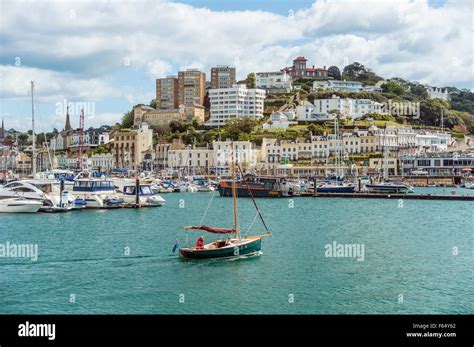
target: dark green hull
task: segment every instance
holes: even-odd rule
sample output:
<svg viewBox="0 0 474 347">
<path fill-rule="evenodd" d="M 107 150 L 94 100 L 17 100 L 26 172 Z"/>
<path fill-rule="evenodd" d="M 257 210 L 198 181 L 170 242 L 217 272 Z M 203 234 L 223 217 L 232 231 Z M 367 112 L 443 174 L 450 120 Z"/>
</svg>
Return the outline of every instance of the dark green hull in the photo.
<svg viewBox="0 0 474 347">
<path fill-rule="evenodd" d="M 185 258 L 192 259 L 206 259 L 227 258 L 231 258 L 248 255 L 255 254 L 261 250 L 261 238 L 257 238 L 248 242 L 242 242 L 242 244 L 213 249 L 206 249 L 198 250 L 194 248 L 181 248 L 180 251 L 181 255 Z"/>
</svg>

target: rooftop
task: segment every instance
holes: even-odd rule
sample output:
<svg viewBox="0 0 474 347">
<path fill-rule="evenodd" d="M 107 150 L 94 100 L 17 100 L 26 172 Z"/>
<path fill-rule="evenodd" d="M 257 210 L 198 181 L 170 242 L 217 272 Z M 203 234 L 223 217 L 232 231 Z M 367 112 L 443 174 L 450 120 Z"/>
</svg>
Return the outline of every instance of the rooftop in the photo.
<svg viewBox="0 0 474 347">
<path fill-rule="evenodd" d="M 307 61 L 307 59 L 305 57 L 301 56 L 300 56 L 296 58 L 292 61 Z"/>
</svg>

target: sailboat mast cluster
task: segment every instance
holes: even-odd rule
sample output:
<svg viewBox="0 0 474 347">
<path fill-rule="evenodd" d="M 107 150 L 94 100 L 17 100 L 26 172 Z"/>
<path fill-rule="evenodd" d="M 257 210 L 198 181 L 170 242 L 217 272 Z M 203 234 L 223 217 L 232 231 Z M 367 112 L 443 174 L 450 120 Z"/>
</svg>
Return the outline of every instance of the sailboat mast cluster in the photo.
<svg viewBox="0 0 474 347">
<path fill-rule="evenodd" d="M 233 143 L 231 143 L 231 163 L 232 169 L 231 167 L 232 175 L 232 183 L 233 181 L 232 187 L 233 201 L 233 205 L 234 223 L 235 237 L 238 238 L 239 234 L 238 228 L 237 211 L 237 205 L 236 182 L 236 172 L 235 167 L 234 148 Z"/>
<path fill-rule="evenodd" d="M 35 127 L 34 106 L 34 81 L 31 81 L 31 97 L 32 117 L 32 171 L 33 177 L 36 173 L 36 148 Z"/>
</svg>

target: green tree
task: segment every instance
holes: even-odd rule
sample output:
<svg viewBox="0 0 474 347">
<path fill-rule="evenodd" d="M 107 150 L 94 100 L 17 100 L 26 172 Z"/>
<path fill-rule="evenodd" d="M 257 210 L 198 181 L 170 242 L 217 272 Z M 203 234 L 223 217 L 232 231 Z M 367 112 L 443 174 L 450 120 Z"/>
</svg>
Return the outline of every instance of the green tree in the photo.
<svg viewBox="0 0 474 347">
<path fill-rule="evenodd" d="M 423 99 L 427 99 L 428 98 L 428 94 L 425 87 L 421 85 L 417 84 L 412 84 L 412 83 L 409 85 L 410 89 L 409 88 L 410 92 L 411 93 Z"/>
<path fill-rule="evenodd" d="M 442 117 L 444 118 L 448 114 L 449 106 L 450 108 L 449 102 L 439 99 L 428 99 L 420 102 L 420 117 L 423 122 L 428 125 L 438 125 Z"/>
<path fill-rule="evenodd" d="M 340 69 L 336 66 L 330 66 L 328 69 L 328 76 L 331 77 L 336 80 L 341 80 L 341 74 Z"/>
<path fill-rule="evenodd" d="M 91 151 L 91 154 L 107 154 L 111 152 L 109 147 L 106 145 L 99 145 L 95 150 Z"/>
<path fill-rule="evenodd" d="M 397 95 L 401 95 L 405 93 L 405 89 L 397 83 L 393 81 L 389 81 L 381 85 L 381 87 L 383 92 L 393 93 Z"/>
<path fill-rule="evenodd" d="M 389 114 L 370 113 L 369 113 L 364 115 L 359 119 L 361 120 L 365 120 L 370 118 L 374 120 L 389 121 L 395 121 L 395 119 L 393 115 Z"/>
<path fill-rule="evenodd" d="M 453 89 L 450 93 L 451 101 L 452 108 L 455 110 L 468 112 L 472 115 L 474 115 L 474 95 L 471 91 L 466 89 L 462 90 Z"/>
<path fill-rule="evenodd" d="M 223 140 L 228 138 L 234 141 L 237 141 L 242 133 L 247 134 L 252 133 L 255 128 L 258 124 L 258 121 L 250 118 L 233 118 L 226 122 L 223 128 L 222 127 L 222 132 L 221 136 Z"/>
<path fill-rule="evenodd" d="M 343 79 L 359 81 L 369 85 L 373 85 L 380 81 L 384 79 L 377 75 L 372 71 L 366 67 L 362 64 L 357 62 L 351 64 L 344 67 L 342 75 Z"/>
<path fill-rule="evenodd" d="M 361 76 L 362 76 L 368 72 L 368 69 L 362 64 L 357 62 L 353 62 L 353 63 L 344 67 L 342 77 L 348 79 L 356 80 Z"/>
<path fill-rule="evenodd" d="M 255 88 L 256 82 L 256 77 L 254 72 L 248 74 L 246 80 L 246 84 L 247 88 Z"/>
<path fill-rule="evenodd" d="M 21 146 L 26 146 L 28 143 L 28 134 L 24 133 L 23 133 L 18 136 L 18 145 Z"/>
<path fill-rule="evenodd" d="M 329 133 L 329 129 L 326 127 L 322 125 L 311 123 L 313 124 L 308 125 L 307 130 L 312 133 L 311 134 L 315 136 L 319 136 Z"/>
<path fill-rule="evenodd" d="M 171 132 L 176 133 L 183 133 L 189 130 L 195 130 L 194 124 L 195 126 L 196 124 L 195 123 L 185 120 L 177 120 L 176 121 L 172 121 L 169 125 Z"/>
<path fill-rule="evenodd" d="M 133 126 L 134 122 L 134 115 L 133 110 L 131 110 L 123 115 L 121 121 L 121 125 L 120 123 L 121 128 L 130 128 Z"/>
</svg>

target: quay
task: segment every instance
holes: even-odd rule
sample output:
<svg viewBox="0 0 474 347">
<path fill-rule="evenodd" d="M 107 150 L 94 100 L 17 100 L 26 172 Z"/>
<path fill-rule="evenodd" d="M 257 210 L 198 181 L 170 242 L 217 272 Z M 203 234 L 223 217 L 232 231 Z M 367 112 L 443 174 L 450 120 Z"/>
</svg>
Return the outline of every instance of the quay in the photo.
<svg viewBox="0 0 474 347">
<path fill-rule="evenodd" d="M 311 196 L 319 198 L 356 198 L 379 199 L 396 199 L 419 200 L 436 200 L 467 201 L 474 201 L 474 195 L 446 195 L 424 194 L 385 194 L 363 193 L 324 193 L 308 194 L 305 196 Z"/>
</svg>

